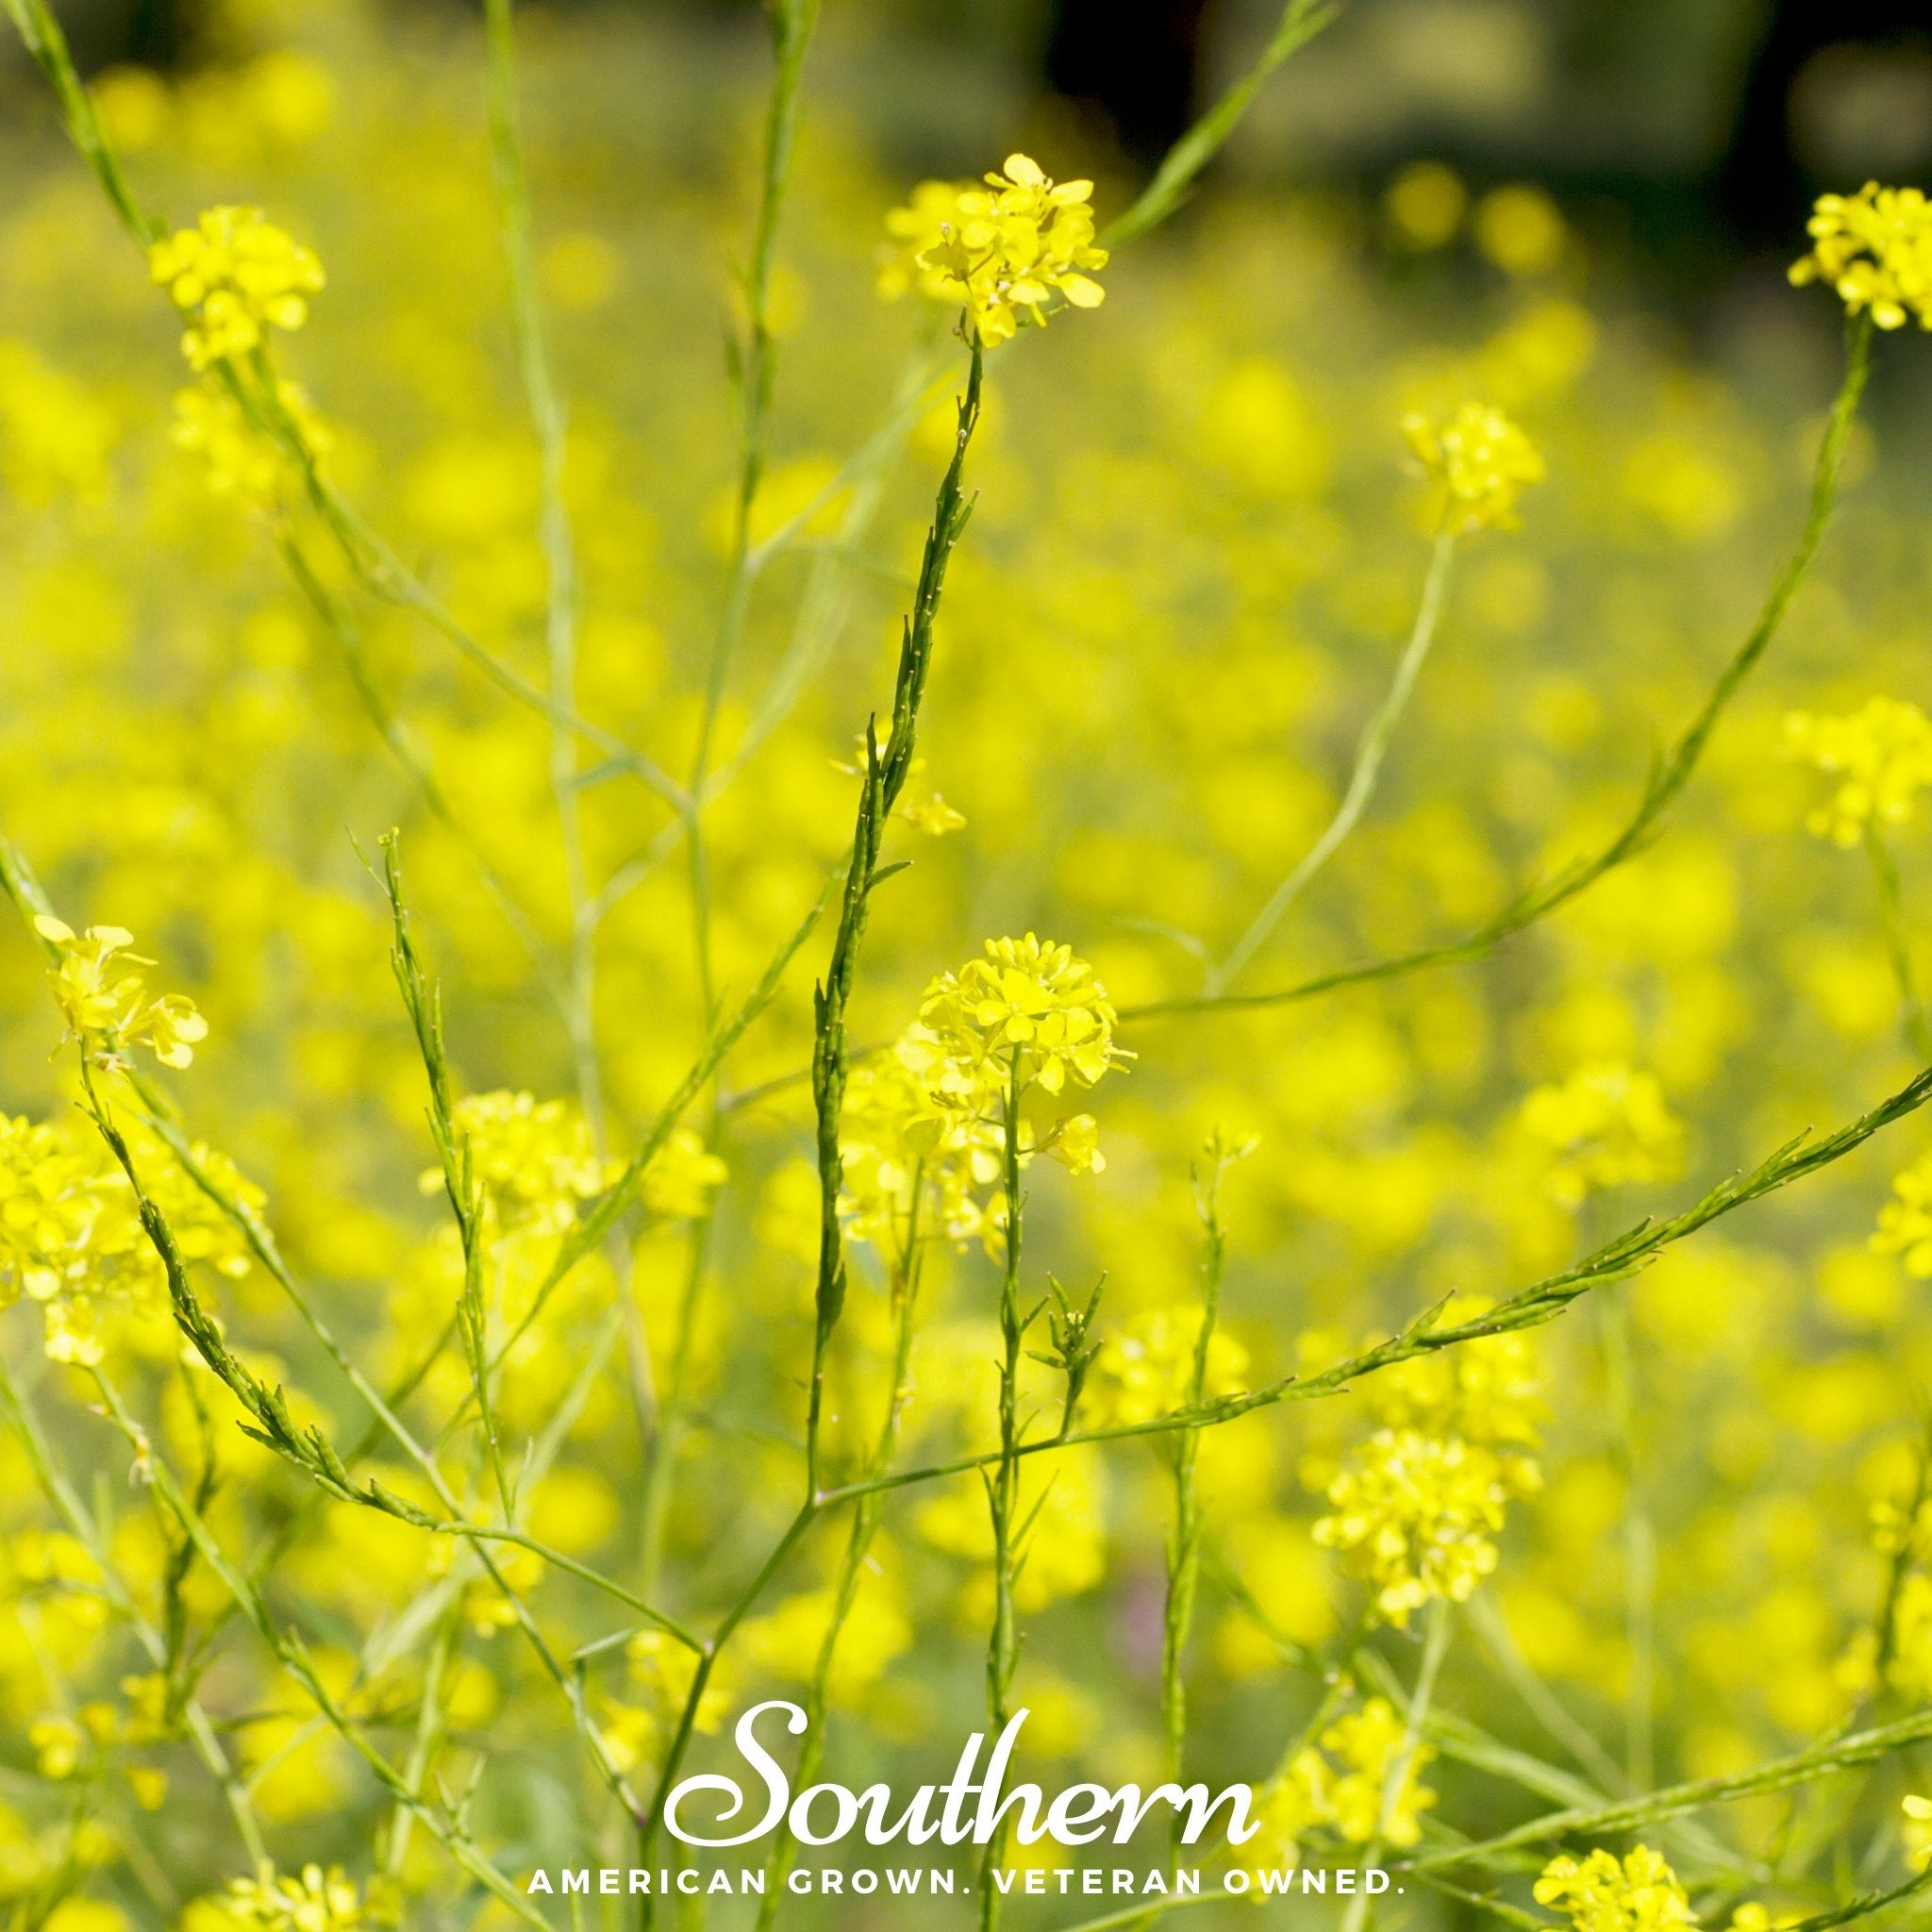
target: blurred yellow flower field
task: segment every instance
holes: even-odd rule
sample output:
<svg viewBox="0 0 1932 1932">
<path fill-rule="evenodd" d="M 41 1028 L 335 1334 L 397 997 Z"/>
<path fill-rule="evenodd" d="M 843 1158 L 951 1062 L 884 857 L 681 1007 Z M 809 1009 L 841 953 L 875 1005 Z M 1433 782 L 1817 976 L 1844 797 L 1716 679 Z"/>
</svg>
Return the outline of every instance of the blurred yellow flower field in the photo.
<svg viewBox="0 0 1932 1932">
<path fill-rule="evenodd" d="M 725 71 L 670 27 L 594 14 L 393 20 L 331 0 L 233 8 L 217 59 L 181 77 L 120 67 L 81 84 L 43 0 L 5 0 L 43 86 L 7 140 L 0 270 L 0 865 L 16 917 L 0 945 L 0 1922 L 9 1932 L 538 1924 L 1105 1926 L 1310 1914 L 1350 1931 L 1501 1921 L 1589 1932 L 1913 1922 L 1932 1883 L 1932 1329 L 1920 1318 L 1932 1251 L 1925 435 L 1932 216 L 1917 189 L 1876 185 L 1790 210 L 1792 269 L 1695 351 L 1549 192 L 1410 164 L 1376 198 L 1193 190 L 1269 75 L 1328 22 L 1294 0 L 1258 63 L 1139 192 L 1046 116 L 954 179 L 906 179 L 860 108 L 813 92 L 843 29 L 808 0 L 772 0 L 770 71 Z M 791 1787 L 917 1789 L 1020 1719 L 1014 1777 L 1156 1805 L 1128 1846 L 1000 1824 L 917 1850 L 813 1839 L 808 1807 L 731 1855 L 729 1900 L 677 1889 L 724 1867 L 664 1825 L 679 1780 L 744 1774 L 734 1727 L 763 1703 Z M 1253 1832 L 1184 1828 L 1187 1786 L 1247 1793 Z M 893 1904 L 872 1873 L 903 1860 L 945 1872 L 950 1898 Z M 1270 1901 L 1299 1873 L 1393 1880 Z"/>
</svg>

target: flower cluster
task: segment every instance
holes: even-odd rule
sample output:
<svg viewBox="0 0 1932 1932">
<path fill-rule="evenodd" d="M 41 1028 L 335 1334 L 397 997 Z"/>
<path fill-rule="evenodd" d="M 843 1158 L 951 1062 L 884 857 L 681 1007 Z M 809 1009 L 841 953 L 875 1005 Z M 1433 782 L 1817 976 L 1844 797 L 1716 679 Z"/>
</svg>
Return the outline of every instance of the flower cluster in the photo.
<svg viewBox="0 0 1932 1932">
<path fill-rule="evenodd" d="M 104 1359 L 108 1318 L 119 1313 L 152 1322 L 165 1317 L 169 1302 L 164 1270 L 140 1221 L 132 1189 L 119 1166 L 92 1135 L 0 1115 L 0 1308 L 24 1295 L 42 1307 L 46 1354 L 54 1360 L 87 1366 Z M 161 1210 L 186 1260 L 207 1263 L 230 1279 L 246 1275 L 252 1264 L 245 1240 L 236 1226 L 179 1168 L 162 1143 L 132 1128 L 127 1135 L 147 1191 Z M 197 1166 L 232 1199 L 258 1210 L 265 1197 L 212 1149 L 192 1149 Z"/>
<path fill-rule="evenodd" d="M 1085 271 L 1104 268 L 1108 253 L 1095 244 L 1091 180 L 1054 183 L 1028 156 L 1015 153 L 981 185 L 920 184 L 908 207 L 891 211 L 885 225 L 895 248 L 879 284 L 888 296 L 915 286 L 932 298 L 965 307 L 977 338 L 989 345 L 1007 341 L 1025 323 L 1045 325 L 1047 303 L 1057 294 L 1073 308 L 1099 307 L 1106 291 Z"/>
<path fill-rule="evenodd" d="M 338 1867 L 324 1868 L 309 1862 L 296 1877 L 271 1873 L 264 1877 L 233 1879 L 221 1902 L 229 1916 L 247 1926 L 262 1928 L 262 1932 L 355 1932 L 369 1923 L 367 1908 L 355 1883 Z"/>
<path fill-rule="evenodd" d="M 1594 1191 L 1670 1179 L 1680 1170 L 1684 1128 L 1668 1106 L 1657 1076 L 1618 1063 L 1585 1064 L 1561 1083 L 1536 1088 L 1524 1100 L 1518 1126 L 1545 1169 L 1546 1189 L 1557 1205 L 1574 1209 Z"/>
<path fill-rule="evenodd" d="M 1681 1884 L 1665 1857 L 1641 1843 L 1620 1860 L 1611 1853 L 1598 1848 L 1580 1860 L 1565 1855 L 1550 1860 L 1534 1887 L 1536 1901 L 1567 1912 L 1576 1932 L 1671 1932 L 1671 1928 L 1697 1924 Z"/>
<path fill-rule="evenodd" d="M 1326 1830 L 1356 1845 L 1377 1840 L 1395 1848 L 1413 1846 L 1421 1838 L 1421 1814 L 1434 1806 L 1437 1794 L 1421 1783 L 1421 1774 L 1437 1754 L 1428 1744 L 1407 1741 L 1404 1724 L 1387 1700 L 1377 1697 L 1324 1728 L 1317 1743 L 1298 1750 L 1280 1774 L 1257 1792 L 1257 1835 L 1240 1854 L 1242 1863 L 1256 1868 L 1291 1866 L 1298 1862 L 1300 1839 L 1312 1830 Z"/>
<path fill-rule="evenodd" d="M 531 1093 L 499 1090 L 464 1097 L 454 1108 L 452 1124 L 469 1155 L 474 1177 L 482 1189 L 486 1218 L 496 1239 L 541 1240 L 559 1235 L 574 1222 L 582 1204 L 606 1191 L 621 1170 L 595 1156 L 588 1124 L 578 1111 L 563 1100 L 538 1101 Z M 677 1129 L 646 1168 L 640 1187 L 647 1208 L 660 1220 L 695 1219 L 708 1212 L 713 1192 L 727 1175 L 725 1166 L 691 1129 Z M 425 1194 L 440 1191 L 444 1181 L 440 1168 L 423 1172 L 419 1183 Z"/>
<path fill-rule="evenodd" d="M 1433 530 L 1457 537 L 1485 528 L 1518 528 L 1515 507 L 1523 490 L 1541 481 L 1545 470 L 1541 456 L 1519 426 L 1499 408 L 1469 402 L 1440 426 L 1417 411 L 1405 416 L 1400 425 L 1403 437 L 1428 478 L 1427 519 Z"/>
<path fill-rule="evenodd" d="M 1315 1541 L 1341 1552 L 1373 1587 L 1374 1614 L 1398 1626 L 1433 1597 L 1463 1602 L 1497 1564 L 1496 1544 L 1510 1497 L 1534 1485 L 1535 1465 L 1455 1438 L 1438 1439 L 1413 1429 L 1378 1430 L 1338 1474 L 1326 1491 L 1331 1511 L 1314 1524 Z"/>
<path fill-rule="evenodd" d="M 1316 1522 L 1316 1541 L 1338 1550 L 1373 1587 L 1374 1615 L 1398 1626 L 1432 1597 L 1462 1602 L 1497 1564 L 1496 1541 L 1509 1501 L 1539 1490 L 1542 1474 L 1536 1457 L 1545 1407 L 1538 1394 L 1528 1339 L 1515 1332 L 1479 1339 L 1393 1365 L 1367 1385 L 1381 1427 L 1348 1457 L 1325 1487 L 1331 1512 Z M 1457 1296 L 1441 1312 L 1444 1326 L 1472 1321 L 1489 1305 L 1477 1298 Z"/>
<path fill-rule="evenodd" d="M 1790 267 L 1789 279 L 1797 286 L 1821 281 L 1832 287 L 1851 314 L 1868 310 L 1878 328 L 1897 329 L 1914 316 L 1923 327 L 1932 330 L 1932 203 L 1921 189 L 1881 188 L 1874 180 L 1851 196 L 1829 194 L 1818 197 L 1807 228 L 1813 241 L 1812 250 Z"/>
<path fill-rule="evenodd" d="M 251 208 L 222 206 L 204 211 L 196 225 L 152 243 L 149 252 L 150 274 L 190 320 L 180 346 L 197 371 L 255 351 L 270 326 L 291 332 L 307 321 L 308 296 L 322 290 L 325 278 L 319 258 Z"/>
<path fill-rule="evenodd" d="M 1827 717 L 1792 711 L 1783 723 L 1786 752 L 1840 781 L 1829 801 L 1807 816 L 1807 829 L 1845 849 L 1857 845 L 1874 829 L 1907 824 L 1920 792 L 1932 783 L 1932 723 L 1916 704 L 1876 695 L 1854 712 Z"/>
<path fill-rule="evenodd" d="M 208 1024 L 188 997 L 174 993 L 147 999 L 142 974 L 130 969 L 154 963 L 126 950 L 133 944 L 133 934 L 118 926 L 91 926 L 81 935 L 52 915 L 41 914 L 34 920 L 37 932 L 58 949 L 60 961 L 50 975 L 71 1038 L 79 1041 L 91 1058 L 102 1066 L 117 1063 L 128 1047 L 145 1045 L 161 1064 L 177 1069 L 192 1064 L 194 1045 L 208 1037 Z"/>
<path fill-rule="evenodd" d="M 987 941 L 984 956 L 932 982 L 921 1007 L 921 1022 L 930 1037 L 929 1064 L 941 1071 L 941 1091 L 1003 1091 L 1009 1082 L 1058 1095 L 1070 1078 L 1089 1088 L 1126 1056 L 1114 1042 L 1115 1012 L 1088 963 L 1069 948 L 1028 933 L 1024 938 Z"/>
</svg>

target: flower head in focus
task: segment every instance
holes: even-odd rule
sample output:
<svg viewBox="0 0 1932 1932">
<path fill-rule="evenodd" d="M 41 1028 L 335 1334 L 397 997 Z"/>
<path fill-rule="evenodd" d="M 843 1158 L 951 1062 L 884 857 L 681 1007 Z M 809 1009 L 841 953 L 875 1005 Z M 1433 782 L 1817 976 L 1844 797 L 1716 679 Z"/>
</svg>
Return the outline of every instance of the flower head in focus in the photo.
<svg viewBox="0 0 1932 1932">
<path fill-rule="evenodd" d="M 1593 1850 L 1582 1861 L 1564 1855 L 1551 1860 L 1534 1886 L 1534 1898 L 1541 1904 L 1557 1907 L 1568 1914 L 1576 1932 L 1672 1932 L 1672 1927 L 1693 1926 L 1698 1923 L 1679 1880 L 1664 1857 L 1641 1843 L 1621 1859 L 1607 1850 Z"/>
<path fill-rule="evenodd" d="M 1817 198 L 1807 227 L 1813 248 L 1790 268 L 1790 280 L 1800 287 L 1818 280 L 1830 286 L 1853 315 L 1868 309 L 1876 326 L 1892 331 L 1915 316 L 1923 328 L 1932 329 L 1932 203 L 1919 188 L 1881 188 L 1874 180 L 1851 196 L 1828 194 Z"/>
<path fill-rule="evenodd" d="M 291 331 L 302 326 L 308 316 L 308 297 L 323 289 L 325 277 L 319 258 L 252 208 L 222 206 L 205 211 L 194 227 L 179 230 L 149 246 L 151 279 L 164 287 L 190 323 L 181 341 L 184 355 L 197 371 L 255 351 L 270 327 Z"/>
<path fill-rule="evenodd" d="M 1910 818 L 1919 792 L 1932 783 L 1932 721 L 1912 702 L 1874 695 L 1855 712 L 1825 717 L 1795 710 L 1783 721 L 1785 752 L 1839 781 L 1830 799 L 1807 816 L 1807 829 L 1846 849 L 1857 845 L 1875 827 L 1905 825 Z"/>
<path fill-rule="evenodd" d="M 1420 411 L 1407 415 L 1400 425 L 1404 439 L 1429 479 L 1428 518 L 1431 527 L 1442 535 L 1460 536 L 1484 528 L 1519 528 L 1514 508 L 1523 490 L 1541 481 L 1546 471 L 1540 454 L 1516 424 L 1499 408 L 1468 402 L 1443 425 L 1434 425 Z"/>
<path fill-rule="evenodd" d="M 194 1045 L 208 1037 L 208 1024 L 186 995 L 168 994 L 147 999 L 143 975 L 134 968 L 154 963 L 131 952 L 133 934 L 117 926 L 92 926 L 80 935 L 56 917 L 42 913 L 34 921 L 36 932 L 58 950 L 59 963 L 50 974 L 70 1038 L 79 1040 L 90 1058 L 102 1066 L 118 1063 L 128 1047 L 145 1045 L 161 1064 L 179 1070 L 192 1062 Z"/>
<path fill-rule="evenodd" d="M 1054 183 L 1026 155 L 1015 153 L 979 184 L 957 188 L 939 182 L 923 183 L 908 205 L 887 216 L 887 232 L 895 245 L 880 279 L 881 292 L 891 297 L 914 287 L 934 299 L 964 306 L 979 341 L 990 345 L 1008 340 L 1025 322 L 1044 325 L 1054 295 L 1072 308 L 1100 307 L 1106 291 L 1087 272 L 1105 267 L 1108 253 L 1096 245 L 1091 180 Z"/>
<path fill-rule="evenodd" d="M 1312 1532 L 1316 1542 L 1339 1551 L 1371 1584 L 1374 1615 L 1399 1627 L 1431 1598 L 1465 1601 L 1499 1560 L 1495 1542 L 1511 1495 L 1538 1486 L 1537 1464 L 1455 1438 L 1436 1438 L 1413 1429 L 1382 1429 L 1351 1457 L 1327 1488 L 1331 1513 L 1318 1520 Z"/>
<path fill-rule="evenodd" d="M 1546 1189 L 1560 1207 L 1576 1208 L 1593 1191 L 1674 1177 L 1681 1161 L 1683 1129 L 1655 1075 L 1615 1063 L 1592 1063 L 1577 1069 L 1566 1081 L 1535 1089 L 1526 1099 L 1518 1119 L 1522 1131 L 1547 1162 Z"/>
<path fill-rule="evenodd" d="M 985 956 L 930 983 L 920 1016 L 937 1054 L 952 1063 L 956 1079 L 1004 1087 L 1010 1073 L 1023 1087 L 1037 1084 L 1049 1094 L 1060 1093 L 1069 1077 L 1089 1088 L 1127 1056 L 1114 1041 L 1116 1014 L 1089 965 L 1068 947 L 1029 934 L 985 942 Z"/>
</svg>

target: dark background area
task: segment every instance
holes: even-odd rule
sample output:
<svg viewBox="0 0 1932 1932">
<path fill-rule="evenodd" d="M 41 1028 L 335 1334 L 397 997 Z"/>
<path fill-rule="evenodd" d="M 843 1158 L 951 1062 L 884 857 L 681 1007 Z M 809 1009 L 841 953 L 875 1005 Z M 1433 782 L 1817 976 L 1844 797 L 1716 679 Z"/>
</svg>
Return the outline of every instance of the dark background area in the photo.
<svg viewBox="0 0 1932 1932">
<path fill-rule="evenodd" d="M 1932 169 L 1932 0 L 1349 0 L 1341 21 L 1279 77 L 1227 166 L 1252 175 L 1376 186 L 1400 163 L 1422 155 L 1449 160 L 1477 185 L 1529 176 L 1618 228 L 1632 254 L 1680 285 L 1707 271 L 1714 250 L 1733 257 L 1790 248 L 1796 211 L 1822 188 L 1924 178 Z M 1271 31 L 1279 0 L 863 0 L 841 8 L 889 62 L 900 57 L 1000 71 L 1000 84 L 1057 99 L 1132 166 L 1144 170 Z M 91 69 L 126 61 L 176 71 L 218 57 L 204 0 L 75 0 L 66 8 L 78 50 Z M 758 33 L 758 0 L 628 0 L 628 10 L 736 37 Z M 898 156 L 912 166 L 952 167 L 956 158 L 941 151 Z M 917 150 L 922 130 L 909 117 L 900 144 Z M 454 8 L 463 0 L 402 0 L 423 8 Z M 624 0 L 561 0 L 564 6 L 620 5 Z"/>
</svg>

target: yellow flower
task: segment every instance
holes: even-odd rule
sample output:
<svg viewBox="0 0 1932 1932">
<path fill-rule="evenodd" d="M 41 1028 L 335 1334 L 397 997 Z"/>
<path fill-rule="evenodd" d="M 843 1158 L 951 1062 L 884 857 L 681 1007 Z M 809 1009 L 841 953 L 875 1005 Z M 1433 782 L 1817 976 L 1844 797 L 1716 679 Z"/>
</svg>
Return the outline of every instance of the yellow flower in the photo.
<svg viewBox="0 0 1932 1932">
<path fill-rule="evenodd" d="M 1598 1848 L 1580 1861 L 1564 1855 L 1549 1861 L 1534 1888 L 1535 1901 L 1568 1912 L 1576 1932 L 1670 1932 L 1670 1928 L 1698 1924 L 1680 1883 L 1663 1856 L 1640 1843 L 1620 1861 L 1613 1854 Z"/>
<path fill-rule="evenodd" d="M 1932 1798 L 1915 1794 L 1907 1794 L 1900 1801 L 1905 1822 L 1902 1828 L 1907 1863 L 1915 1871 L 1924 1872 L 1932 1861 Z"/>
<path fill-rule="evenodd" d="M 877 291 L 883 300 L 897 300 L 915 288 L 935 299 L 941 297 L 941 269 L 924 267 L 922 258 L 943 245 L 949 226 L 958 224 L 959 196 L 975 192 L 976 184 L 928 179 L 916 185 L 907 205 L 890 211 L 883 222 L 889 240 L 881 249 Z"/>
<path fill-rule="evenodd" d="M 1910 819 L 1918 793 L 1932 783 L 1932 724 L 1918 706 L 1910 702 L 1875 695 L 1855 712 L 1830 717 L 1792 711 L 1784 721 L 1785 751 L 1840 782 L 1828 803 L 1807 816 L 1807 828 L 1846 849 L 1858 844 L 1875 825 L 1901 826 Z"/>
<path fill-rule="evenodd" d="M 1390 1790 L 1391 1780 L 1403 1755 L 1407 1730 L 1387 1699 L 1371 1698 L 1359 1711 L 1341 1717 L 1321 1735 L 1320 1748 L 1340 1762 L 1340 1772 L 1324 1765 L 1313 1787 L 1322 1790 L 1325 1819 L 1342 1838 L 1358 1844 L 1378 1838 L 1396 1848 L 1415 1845 L 1421 1837 L 1419 1813 L 1434 1806 L 1436 1793 L 1420 1786 L 1420 1774 L 1436 1756 L 1434 1749 L 1418 1741 L 1409 1752 L 1399 1786 Z"/>
<path fill-rule="evenodd" d="M 1536 1089 L 1525 1100 L 1519 1118 L 1521 1129 L 1549 1164 L 1546 1185 L 1553 1198 L 1562 1207 L 1575 1208 L 1594 1190 L 1669 1179 L 1677 1172 L 1682 1153 L 1683 1126 L 1669 1108 L 1657 1077 L 1617 1063 L 1593 1063 L 1580 1068 L 1564 1082 Z"/>
<path fill-rule="evenodd" d="M 265 1928 L 265 1932 L 353 1932 L 369 1922 L 356 1886 L 339 1867 L 323 1868 L 310 1862 L 296 1878 L 271 1874 L 266 1878 L 231 1880 L 223 1903 L 230 1914 L 247 1925 Z"/>
<path fill-rule="evenodd" d="M 939 838 L 964 827 L 967 821 L 937 790 L 922 790 L 901 794 L 894 815 L 927 836 Z M 851 760 L 833 759 L 834 768 L 852 776 L 865 776 L 868 753 L 866 733 L 858 734 L 855 755 Z M 907 780 L 916 778 L 925 768 L 926 760 L 923 755 L 915 755 L 907 765 Z"/>
<path fill-rule="evenodd" d="M 575 1219 L 579 1203 L 603 1192 L 612 1173 L 593 1153 L 589 1128 L 578 1112 L 559 1099 L 539 1103 L 531 1093 L 498 1090 L 459 1099 L 453 1110 L 453 1126 L 469 1153 L 474 1177 L 483 1190 L 486 1212 L 499 1234 L 554 1235 L 562 1231 Z M 439 1191 L 444 1183 L 440 1168 L 422 1174 L 419 1183 L 425 1194 Z"/>
<path fill-rule="evenodd" d="M 1812 250 L 1790 267 L 1789 279 L 1796 286 L 1821 280 L 1833 288 L 1850 314 L 1869 309 L 1875 325 L 1890 330 L 1902 326 L 1910 316 L 1916 316 L 1922 327 L 1932 329 L 1932 202 L 1917 188 L 1894 189 L 1869 182 L 1854 196 L 1826 194 L 1818 198 L 1807 228 L 1813 241 Z"/>
<path fill-rule="evenodd" d="M 267 222 L 258 208 L 224 206 L 204 212 L 196 225 L 152 243 L 148 258 L 152 280 L 165 288 L 191 323 L 182 339 L 182 351 L 195 370 L 254 351 L 270 326 L 291 332 L 307 320 L 308 296 L 325 286 L 324 270 L 313 253 Z"/>
<path fill-rule="evenodd" d="M 991 345 L 1009 339 L 1024 322 L 1043 325 L 1054 294 L 1072 307 L 1097 308 L 1106 291 L 1083 271 L 1104 268 L 1108 253 L 1095 245 L 1091 180 L 1054 183 L 1028 156 L 1008 156 L 1003 173 L 988 173 L 984 184 L 954 189 L 938 182 L 922 183 L 910 205 L 887 216 L 888 234 L 899 244 L 881 276 L 881 291 L 891 296 L 915 286 L 933 298 L 964 306 L 978 339 Z"/>
<path fill-rule="evenodd" d="M 1469 402 L 1440 427 L 1417 411 L 1403 417 L 1400 431 L 1429 480 L 1426 519 L 1439 533 L 1457 536 L 1490 527 L 1510 529 L 1520 527 L 1514 507 L 1523 490 L 1541 481 L 1545 473 L 1541 458 L 1522 430 L 1500 409 Z"/>
<path fill-rule="evenodd" d="M 1509 1496 L 1538 1486 L 1536 1464 L 1454 1438 L 1436 1439 L 1412 1429 L 1383 1429 L 1344 1463 L 1326 1490 L 1331 1511 L 1313 1525 L 1315 1541 L 1339 1551 L 1372 1584 L 1374 1614 L 1398 1626 L 1432 1597 L 1463 1602 L 1497 1564 L 1496 1543 Z"/>
<path fill-rule="evenodd" d="M 55 1360 L 90 1365 L 103 1360 L 105 1316 L 164 1317 L 169 1303 L 164 1268 L 137 1215 L 132 1189 L 107 1147 L 92 1135 L 0 1115 L 0 1308 L 25 1294 L 42 1306 L 47 1354 Z M 246 1274 L 252 1263 L 244 1237 L 224 1211 L 185 1174 L 163 1144 L 138 1127 L 127 1134 L 145 1188 L 166 1219 L 186 1262 L 207 1262 L 231 1280 Z M 266 1199 L 225 1158 L 200 1144 L 191 1149 L 196 1164 L 233 1199 L 258 1210 Z"/>
<path fill-rule="evenodd" d="M 42 913 L 34 922 L 37 932 L 60 949 L 61 961 L 50 976 L 69 1030 L 66 1037 L 80 1040 L 90 1056 L 104 1065 L 117 1060 L 124 1048 L 144 1043 L 163 1065 L 181 1069 L 192 1063 L 194 1046 L 208 1036 L 208 1024 L 189 998 L 175 993 L 145 1000 L 143 975 L 126 968 L 154 963 L 125 950 L 133 944 L 133 934 L 116 926 L 92 926 L 81 936 L 54 916 Z"/>
<path fill-rule="evenodd" d="M 1280 1775 L 1257 1791 L 1255 1812 L 1260 1831 L 1236 1857 L 1248 1870 L 1296 1865 L 1300 1840 L 1309 1831 L 1325 1829 L 1357 1845 L 1377 1838 L 1397 1848 L 1414 1845 L 1421 1837 L 1420 1813 L 1435 1806 L 1436 1794 L 1420 1784 L 1421 1773 L 1438 1754 L 1418 1741 L 1407 1757 L 1399 1785 L 1389 1788 L 1405 1745 L 1406 1728 L 1386 1699 L 1373 1698 L 1358 1711 L 1341 1717 L 1324 1730 L 1317 1743 L 1299 1750 Z"/>
<path fill-rule="evenodd" d="M 1090 1088 L 1125 1055 L 1114 1043 L 1115 1012 L 1088 963 L 1063 945 L 1027 934 L 1024 938 L 986 941 L 985 956 L 930 983 L 920 1017 L 941 1053 L 973 1083 L 991 1081 L 995 1091 L 1003 1087 L 1016 1064 L 1021 1086 L 1036 1084 L 1051 1095 L 1060 1092 L 1068 1076 Z"/>
</svg>

